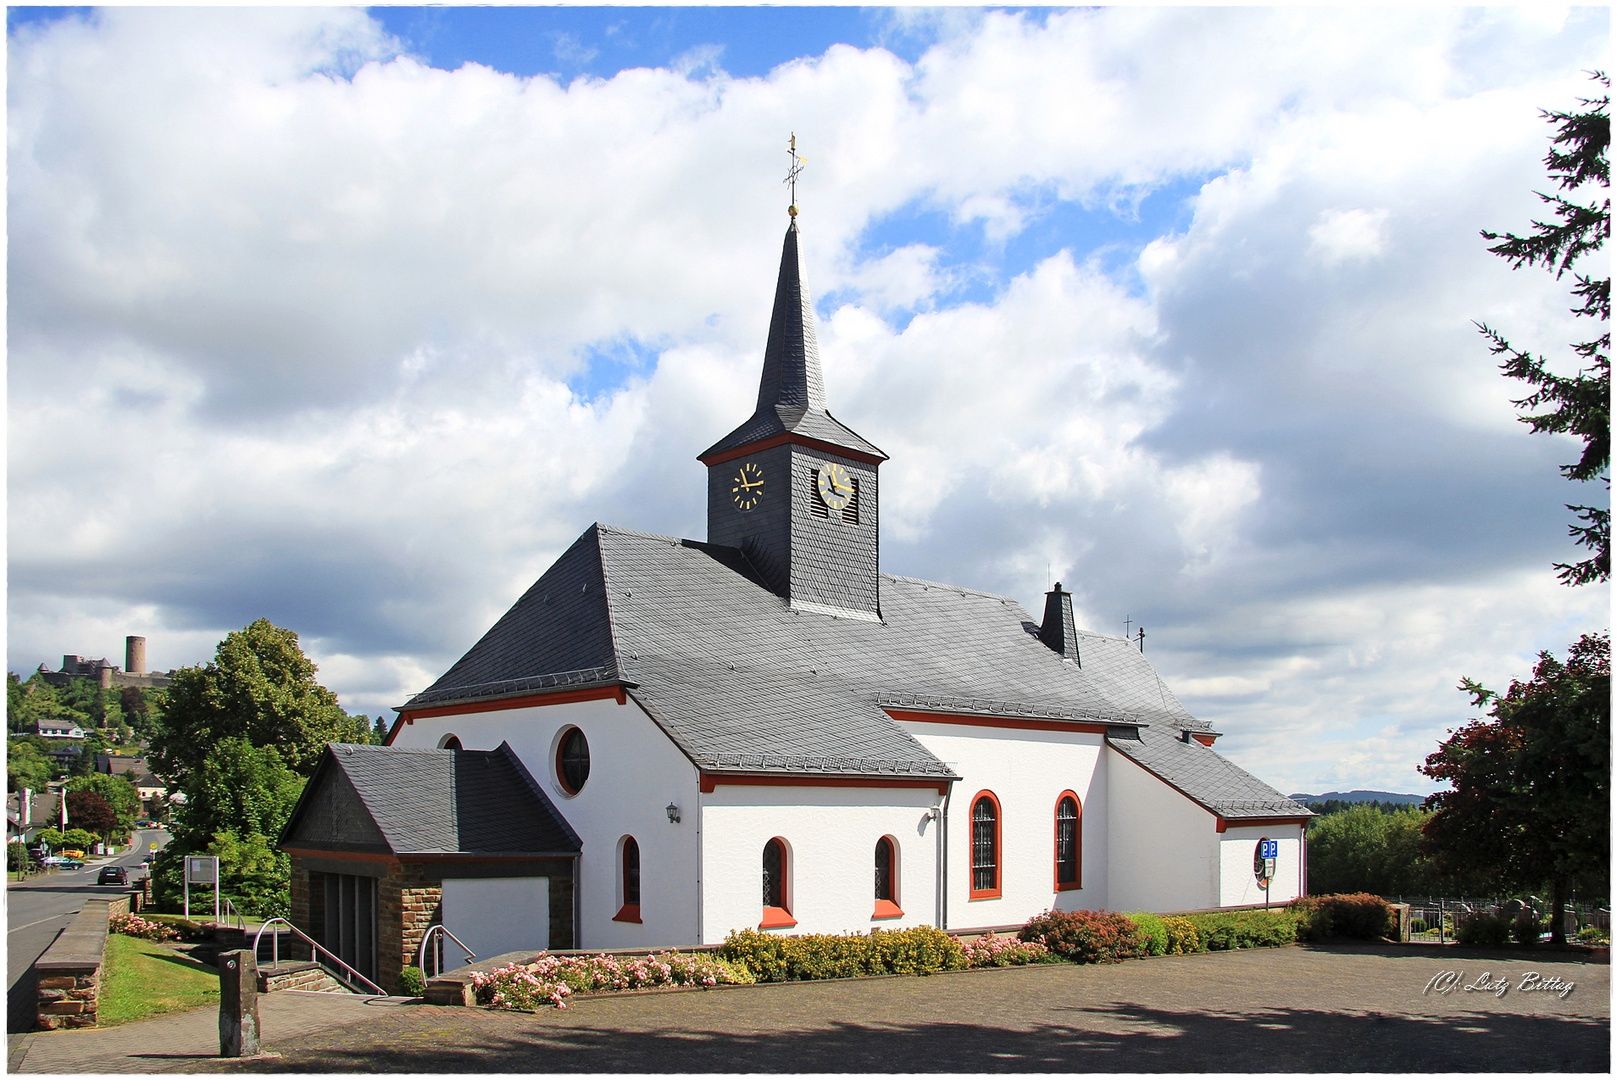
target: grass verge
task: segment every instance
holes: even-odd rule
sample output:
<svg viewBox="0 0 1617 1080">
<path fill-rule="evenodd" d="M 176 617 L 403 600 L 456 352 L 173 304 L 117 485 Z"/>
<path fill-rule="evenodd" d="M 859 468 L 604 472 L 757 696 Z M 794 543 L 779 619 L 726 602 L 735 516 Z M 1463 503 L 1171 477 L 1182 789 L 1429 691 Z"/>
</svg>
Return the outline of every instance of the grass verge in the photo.
<svg viewBox="0 0 1617 1080">
<path fill-rule="evenodd" d="M 105 953 L 98 1016 L 98 1026 L 111 1026 L 166 1013 L 217 1004 L 219 999 L 219 980 L 217 970 L 157 944 L 121 934 L 109 934 Z"/>
</svg>

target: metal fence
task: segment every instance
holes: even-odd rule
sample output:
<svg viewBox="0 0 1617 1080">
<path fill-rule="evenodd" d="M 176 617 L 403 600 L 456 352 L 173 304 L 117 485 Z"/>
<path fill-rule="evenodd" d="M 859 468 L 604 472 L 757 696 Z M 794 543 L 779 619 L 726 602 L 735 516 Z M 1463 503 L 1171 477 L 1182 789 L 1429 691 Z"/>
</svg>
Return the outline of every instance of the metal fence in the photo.
<svg viewBox="0 0 1617 1080">
<path fill-rule="evenodd" d="M 1409 904 L 1411 909 L 1411 941 L 1428 941 L 1434 943 L 1453 940 L 1458 924 L 1474 913 L 1487 913 L 1512 921 L 1522 910 L 1530 911 L 1542 920 L 1547 921 L 1551 910 L 1550 902 L 1534 896 L 1503 898 L 1386 896 L 1388 902 Z M 1609 908 L 1579 903 L 1568 903 L 1565 908 L 1565 934 L 1569 939 L 1582 929 L 1594 927 L 1610 933 L 1611 913 Z"/>
</svg>

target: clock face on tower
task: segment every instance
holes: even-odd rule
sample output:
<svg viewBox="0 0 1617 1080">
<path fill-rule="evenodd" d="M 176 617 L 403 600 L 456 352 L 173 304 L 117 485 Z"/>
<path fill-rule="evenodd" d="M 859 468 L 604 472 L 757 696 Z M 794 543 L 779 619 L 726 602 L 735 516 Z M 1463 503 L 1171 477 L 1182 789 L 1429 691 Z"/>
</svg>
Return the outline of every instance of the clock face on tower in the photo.
<svg viewBox="0 0 1617 1080">
<path fill-rule="evenodd" d="M 756 463 L 748 462 L 742 465 L 732 479 L 732 497 L 737 508 L 743 511 L 752 510 L 761 500 L 764 489 L 764 480 L 761 468 Z"/>
<path fill-rule="evenodd" d="M 820 468 L 817 475 L 817 488 L 820 495 L 831 511 L 840 512 L 847 506 L 853 494 L 854 486 L 848 470 L 840 464 L 828 463 Z"/>
</svg>

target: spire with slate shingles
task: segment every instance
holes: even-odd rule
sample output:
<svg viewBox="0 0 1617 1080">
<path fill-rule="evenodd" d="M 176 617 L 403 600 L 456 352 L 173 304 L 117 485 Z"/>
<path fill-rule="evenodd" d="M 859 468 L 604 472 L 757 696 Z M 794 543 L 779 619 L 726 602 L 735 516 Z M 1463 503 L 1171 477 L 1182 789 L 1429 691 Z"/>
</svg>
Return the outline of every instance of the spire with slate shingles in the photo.
<svg viewBox="0 0 1617 1080">
<path fill-rule="evenodd" d="M 802 263 L 797 222 L 794 216 L 786 232 L 765 353 L 756 412 L 761 414 L 780 406 L 790 409 L 826 410 L 822 370 L 817 347 L 814 313 Z"/>
</svg>

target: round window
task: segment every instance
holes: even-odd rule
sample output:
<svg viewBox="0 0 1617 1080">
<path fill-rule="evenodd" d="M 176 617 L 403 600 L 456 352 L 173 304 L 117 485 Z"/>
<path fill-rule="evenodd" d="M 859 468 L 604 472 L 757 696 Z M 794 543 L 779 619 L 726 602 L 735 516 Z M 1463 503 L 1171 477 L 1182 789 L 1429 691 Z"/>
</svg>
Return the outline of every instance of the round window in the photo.
<svg viewBox="0 0 1617 1080">
<path fill-rule="evenodd" d="M 588 743 L 582 731 L 575 727 L 567 730 L 560 739 L 557 756 L 557 774 L 562 786 L 568 794 L 577 794 L 585 784 L 590 770 L 590 759 Z"/>
</svg>

